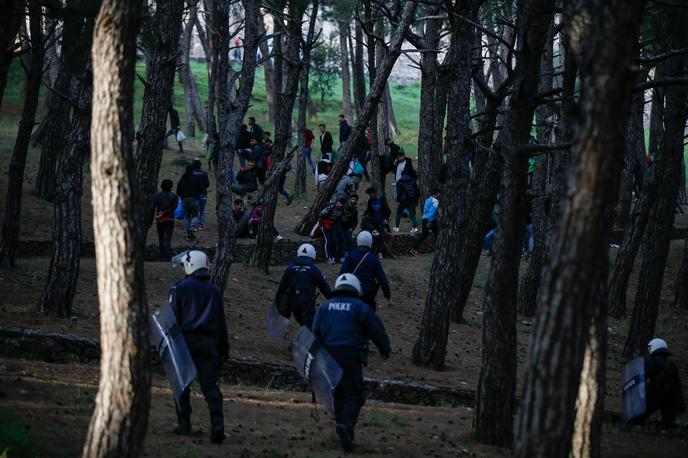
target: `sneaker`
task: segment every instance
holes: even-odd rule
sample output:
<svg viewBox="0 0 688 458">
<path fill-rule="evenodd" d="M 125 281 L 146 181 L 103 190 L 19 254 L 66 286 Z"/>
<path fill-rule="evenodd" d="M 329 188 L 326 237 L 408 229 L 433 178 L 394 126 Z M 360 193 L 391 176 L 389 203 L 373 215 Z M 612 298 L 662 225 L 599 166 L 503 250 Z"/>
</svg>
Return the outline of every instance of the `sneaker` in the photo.
<svg viewBox="0 0 688 458">
<path fill-rule="evenodd" d="M 393 230 L 394 233 L 398 233 L 400 232 L 399 227 L 394 227 Z"/>
<path fill-rule="evenodd" d="M 416 234 L 418 231 L 419 230 L 415 227 L 413 227 L 410 231 L 409 233 L 412 235 Z"/>
<path fill-rule="evenodd" d="M 190 419 L 179 419 L 178 424 L 173 431 L 174 434 L 177 435 L 187 436 L 191 435 L 192 431 L 191 430 Z"/>
<path fill-rule="evenodd" d="M 286 198 L 286 205 L 289 206 L 291 205 L 293 201 L 293 197 L 291 196 L 290 196 Z"/>
<path fill-rule="evenodd" d="M 328 258 L 327 261 L 328 264 L 333 265 L 337 262 L 336 261 L 335 258 Z"/>
<path fill-rule="evenodd" d="M 416 257 L 420 256 L 420 253 L 415 249 L 411 249 L 410 252 L 410 254 Z"/>
<path fill-rule="evenodd" d="M 284 240 L 284 237 L 280 235 L 276 235 L 274 240 L 278 242 Z"/>
<path fill-rule="evenodd" d="M 350 452 L 353 450 L 353 439 L 351 433 L 346 426 L 341 424 L 337 424 L 336 431 L 340 439 L 342 447 L 345 451 Z"/>
<path fill-rule="evenodd" d="M 197 226 L 197 230 L 203 231 L 207 230 L 207 226 L 205 224 L 201 224 Z"/>
</svg>

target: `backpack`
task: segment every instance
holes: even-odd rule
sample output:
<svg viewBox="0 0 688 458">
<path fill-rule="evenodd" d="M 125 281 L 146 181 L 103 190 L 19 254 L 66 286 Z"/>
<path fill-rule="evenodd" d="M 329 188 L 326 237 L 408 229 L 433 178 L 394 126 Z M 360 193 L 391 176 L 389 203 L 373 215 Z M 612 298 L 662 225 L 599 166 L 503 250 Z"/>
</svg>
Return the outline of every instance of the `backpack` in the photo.
<svg viewBox="0 0 688 458">
<path fill-rule="evenodd" d="M 363 176 L 365 171 L 364 167 L 361 164 L 358 159 L 354 159 L 354 164 L 352 170 L 352 174 L 355 175 L 359 176 Z"/>
</svg>

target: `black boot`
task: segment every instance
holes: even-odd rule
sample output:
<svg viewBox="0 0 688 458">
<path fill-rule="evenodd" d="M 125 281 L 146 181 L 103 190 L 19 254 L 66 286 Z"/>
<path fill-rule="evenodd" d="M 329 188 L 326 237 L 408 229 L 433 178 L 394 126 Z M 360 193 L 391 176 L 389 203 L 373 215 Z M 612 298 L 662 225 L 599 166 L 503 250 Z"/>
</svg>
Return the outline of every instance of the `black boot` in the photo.
<svg viewBox="0 0 688 458">
<path fill-rule="evenodd" d="M 222 426 L 214 426 L 212 427 L 211 436 L 211 442 L 214 444 L 222 444 L 225 438 L 224 427 Z"/>
<path fill-rule="evenodd" d="M 345 425 L 339 422 L 336 427 L 336 431 L 340 439 L 341 444 L 343 449 L 348 452 L 351 452 L 354 448 L 352 431 Z"/>
<path fill-rule="evenodd" d="M 186 436 L 191 435 L 190 417 L 183 417 L 178 414 L 178 425 L 174 430 L 174 434 Z"/>
</svg>

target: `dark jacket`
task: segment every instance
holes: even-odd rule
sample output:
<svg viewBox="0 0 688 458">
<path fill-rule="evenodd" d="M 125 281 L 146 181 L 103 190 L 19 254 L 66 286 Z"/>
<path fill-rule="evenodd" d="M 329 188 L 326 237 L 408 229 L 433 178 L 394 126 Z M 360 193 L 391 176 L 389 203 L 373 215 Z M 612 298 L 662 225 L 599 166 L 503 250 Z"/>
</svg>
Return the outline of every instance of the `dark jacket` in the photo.
<svg viewBox="0 0 688 458">
<path fill-rule="evenodd" d="M 401 147 L 393 142 L 388 145 L 389 151 L 389 155 L 392 161 L 395 161 L 399 156 L 401 152 Z"/>
<path fill-rule="evenodd" d="M 199 199 L 201 195 L 205 194 L 205 189 L 200 179 L 192 172 L 186 172 L 180 179 L 177 185 L 176 194 L 182 199 L 188 198 Z"/>
<path fill-rule="evenodd" d="M 343 215 L 341 219 L 341 223 L 345 230 L 354 230 L 358 224 L 358 211 L 357 206 L 353 206 L 347 202 L 344 207 Z"/>
<path fill-rule="evenodd" d="M 344 214 L 344 207 L 340 207 L 335 203 L 330 203 L 321 211 L 319 216 L 321 223 L 324 228 L 329 230 L 334 225 L 340 223 Z"/>
<path fill-rule="evenodd" d="M 237 143 L 237 149 L 250 149 L 250 140 L 252 137 L 246 126 L 242 126 L 238 136 Z"/>
<path fill-rule="evenodd" d="M 352 130 L 347 121 L 346 120 L 342 120 L 339 124 L 339 142 L 341 143 L 346 142 L 352 131 Z"/>
<path fill-rule="evenodd" d="M 645 374 L 647 399 L 648 405 L 658 406 L 658 408 L 667 407 L 673 408 L 679 413 L 684 412 L 686 408 L 682 390 L 682 386 L 677 367 L 668 359 L 669 353 L 658 350 L 645 360 Z"/>
<path fill-rule="evenodd" d="M 202 186 L 203 184 L 204 192 L 201 194 L 205 196 L 210 185 L 209 177 L 208 174 L 199 167 L 198 168 L 194 168 L 193 172 L 195 176 L 197 176 L 201 182 Z"/>
<path fill-rule="evenodd" d="M 329 153 L 333 152 L 333 139 L 331 134 L 327 131 L 322 135 L 320 137 L 321 153 Z"/>
<path fill-rule="evenodd" d="M 237 174 L 236 179 L 237 184 L 245 187 L 246 192 L 255 192 L 258 188 L 257 176 L 255 170 L 256 169 L 248 169 L 241 171 Z"/>
<path fill-rule="evenodd" d="M 257 124 L 255 124 L 249 127 L 251 136 L 260 144 L 264 135 L 264 132 L 261 126 L 256 123 Z"/>
<path fill-rule="evenodd" d="M 219 289 L 211 283 L 190 276 L 178 282 L 173 286 L 170 292 L 170 304 L 176 318 L 179 327 L 184 334 L 198 334 L 213 338 L 217 343 L 220 356 L 226 358 L 229 348 L 228 333 L 222 296 Z"/>
<path fill-rule="evenodd" d="M 374 219 L 378 222 L 382 222 L 384 220 L 389 220 L 391 213 L 391 209 L 389 205 L 384 197 L 378 196 L 375 201 L 371 198 L 368 200 L 366 209 L 364 213 L 365 216 L 368 216 Z M 375 209 L 379 210 L 379 215 L 376 215 L 376 213 Z M 382 215 L 382 219 L 378 218 Z"/>
<path fill-rule="evenodd" d="M 362 357 L 362 352 L 367 352 L 368 341 L 372 340 L 379 350 L 383 357 L 387 357 L 391 351 L 389 338 L 381 320 L 367 304 L 360 299 L 346 295 L 338 295 L 321 304 L 316 314 L 312 329 L 314 335 L 325 348 L 351 348 L 357 350 L 358 356 Z"/>
<path fill-rule="evenodd" d="M 381 287 L 385 298 L 390 299 L 391 293 L 389 284 L 381 263 L 375 253 L 366 247 L 360 247 L 347 255 L 340 269 L 340 275 L 346 273 L 353 273 L 360 281 L 363 292 L 362 299 L 369 303 L 374 302 L 378 288 Z"/>
<path fill-rule="evenodd" d="M 171 191 L 162 191 L 157 193 L 156 193 L 154 201 L 154 211 L 162 212 L 162 215 L 157 219 L 174 219 L 174 214 L 178 204 L 178 195 Z"/>
<path fill-rule="evenodd" d="M 316 301 L 316 287 L 327 298 L 332 297 L 332 292 L 322 273 L 316 266 L 312 265 L 312 260 L 309 258 L 297 258 L 296 262 L 288 266 L 285 270 L 275 296 L 275 301 L 283 315 L 288 316 L 288 312 L 281 305 L 289 306 L 292 308 L 305 308 L 314 306 Z"/>
<path fill-rule="evenodd" d="M 168 109 L 168 114 L 170 122 L 170 126 L 172 130 L 176 130 L 180 128 L 180 119 L 177 110 L 173 108 Z"/>
<path fill-rule="evenodd" d="M 419 199 L 420 194 L 418 186 L 416 181 L 412 175 L 405 173 L 403 173 L 400 179 L 396 183 L 396 187 L 397 195 L 396 199 L 398 203 L 406 205 L 411 204 L 417 204 Z"/>
</svg>

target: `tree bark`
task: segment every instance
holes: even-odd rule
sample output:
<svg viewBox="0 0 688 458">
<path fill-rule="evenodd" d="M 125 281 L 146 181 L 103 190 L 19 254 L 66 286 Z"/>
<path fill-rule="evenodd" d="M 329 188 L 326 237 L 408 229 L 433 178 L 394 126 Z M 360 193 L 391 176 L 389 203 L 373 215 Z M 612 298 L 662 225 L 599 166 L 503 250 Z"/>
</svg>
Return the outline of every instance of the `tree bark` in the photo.
<svg viewBox="0 0 688 458">
<path fill-rule="evenodd" d="M 43 41 L 41 23 L 41 6 L 37 0 L 29 0 L 29 15 L 32 51 L 29 72 L 26 80 L 23 109 L 11 160 L 8 172 L 8 184 L 4 217 L 2 228 L 2 237 L 0 241 L 0 265 L 15 266 L 15 258 L 19 237 L 23 183 L 26 161 L 32 130 L 34 126 L 40 88 L 42 80 L 43 48 Z"/>
<path fill-rule="evenodd" d="M 156 5 L 156 9 L 150 25 L 153 42 L 147 44 L 146 75 L 146 82 L 143 97 L 143 106 L 138 133 L 136 152 L 136 167 L 141 209 L 138 213 L 138 227 L 141 231 L 144 241 L 152 220 L 151 216 L 155 195 L 158 188 L 158 179 L 165 140 L 167 115 L 172 100 L 175 69 L 178 53 L 184 4 L 184 0 L 159 0 Z"/>
<path fill-rule="evenodd" d="M 188 136 L 195 137 L 195 130 L 196 126 L 205 132 L 205 124 L 206 120 L 203 111 L 197 86 L 190 65 L 190 51 L 192 34 L 197 14 L 198 3 L 197 0 L 191 0 L 186 2 L 189 6 L 188 17 L 183 30 L 179 46 L 181 54 L 179 58 L 180 62 L 179 73 L 180 79 L 182 83 L 184 91 L 185 109 L 187 117 L 187 126 Z"/>
<path fill-rule="evenodd" d="M 208 73 L 208 96 L 207 105 L 205 110 L 206 120 L 206 129 L 209 139 L 214 139 L 218 133 L 217 121 L 215 112 L 216 108 L 216 90 L 219 58 L 217 29 L 214 22 L 215 20 L 213 11 L 215 0 L 204 0 L 205 24 L 206 33 L 200 25 L 200 21 L 196 22 L 196 26 L 202 43 L 205 43 L 204 50 L 206 57 Z"/>
<path fill-rule="evenodd" d="M 450 22 L 452 30 L 452 38 L 447 59 L 447 69 L 453 76 L 448 89 L 448 122 L 449 150 L 447 154 L 447 182 L 440 196 L 441 210 L 435 252 L 420 330 L 413 349 L 413 360 L 415 364 L 429 366 L 436 370 L 444 370 L 451 304 L 451 300 L 456 294 L 456 284 L 453 280 L 456 276 L 457 263 L 461 234 L 466 223 L 465 219 L 457 216 L 465 214 L 468 183 L 468 152 L 466 146 L 470 133 L 470 92 L 472 67 L 471 63 L 474 27 L 462 21 L 454 19 Z M 456 3 L 450 14 L 473 17 L 477 8 L 477 3 L 471 0 L 463 0 Z"/>
<path fill-rule="evenodd" d="M 150 363 L 147 307 L 143 266 L 143 242 L 136 227 L 138 202 L 133 145 L 134 136 L 133 115 L 134 76 L 136 57 L 136 42 L 141 2 L 134 0 L 104 0 L 95 23 L 92 54 L 93 68 L 93 100 L 91 134 L 91 181 L 93 200 L 93 222 L 101 328 L 101 364 L 99 388 L 83 452 L 84 457 L 133 457 L 142 455 L 150 402 Z"/>
<path fill-rule="evenodd" d="M 370 161 L 370 171 L 371 185 L 377 190 L 380 195 L 385 195 L 385 177 L 381 175 L 380 164 L 380 157 L 385 148 L 381 146 L 379 127 L 379 122 L 380 108 L 378 103 L 373 107 L 369 124 L 371 132 L 369 149 Z M 377 75 L 376 46 L 376 41 L 374 28 L 375 24 L 372 8 L 370 2 L 366 2 L 364 10 L 366 26 L 365 26 L 367 58 L 368 62 L 368 77 L 371 90 Z"/>
<path fill-rule="evenodd" d="M 363 31 L 362 27 L 359 21 L 356 21 L 354 30 L 355 42 L 353 48 L 355 51 L 352 61 L 353 87 L 354 102 L 355 104 L 357 117 L 361 115 L 366 95 L 366 89 L 364 67 L 364 54 Z"/>
<path fill-rule="evenodd" d="M 276 167 L 277 163 L 283 159 L 290 141 L 293 109 L 300 78 L 301 64 L 299 57 L 302 39 L 301 30 L 301 24 L 307 3 L 296 3 L 289 5 L 288 18 L 288 23 L 286 27 L 287 39 L 283 49 L 284 75 L 284 85 L 279 94 L 275 125 L 275 139 L 272 156 L 271 169 Z M 267 274 L 268 272 L 271 252 L 274 239 L 274 220 L 277 203 L 277 186 L 268 190 L 264 204 L 263 217 L 260 224 L 256 249 L 256 265 Z"/>
<path fill-rule="evenodd" d="M 319 2 L 318 0 L 313 0 L 309 22 L 309 26 L 306 39 L 302 44 L 302 66 L 300 77 L 300 89 L 297 127 L 298 131 L 298 142 L 300 154 L 297 155 L 297 162 L 296 177 L 295 194 L 297 198 L 305 198 L 307 187 L 306 182 L 308 173 L 307 170 L 306 159 L 304 155 L 305 145 L 305 130 L 307 127 L 307 117 L 309 92 L 308 87 L 309 81 L 310 61 L 311 51 L 314 45 L 315 33 L 315 24 L 317 17 Z"/>
<path fill-rule="evenodd" d="M 296 233 L 303 235 L 308 234 L 317 221 L 319 213 L 331 197 L 339 181 L 348 168 L 348 164 L 352 157 L 357 143 L 365 131 L 366 127 L 370 121 L 374 110 L 383 95 L 384 86 L 400 53 L 405 32 L 412 20 L 416 6 L 417 1 L 409 1 L 404 5 L 400 19 L 385 56 L 378 70 L 365 103 L 361 114 L 354 124 L 351 135 L 340 152 L 340 156 L 324 184 L 324 188 L 310 208 L 308 212 L 294 229 Z"/>
<path fill-rule="evenodd" d="M 259 47 L 263 60 L 262 64 L 264 72 L 264 76 L 266 95 L 266 103 L 268 107 L 268 122 L 274 122 L 275 118 L 275 112 L 274 97 L 276 80 L 275 82 L 273 61 L 267 56 L 270 56 L 270 51 L 267 40 L 264 39 L 259 42 Z M 267 30 L 264 23 L 262 14 L 258 17 L 261 30 L 264 35 L 268 34 Z M 273 47 L 274 45 L 274 40 L 280 37 L 273 38 Z"/>
<path fill-rule="evenodd" d="M 340 56 L 340 67 L 343 92 L 342 105 L 344 117 L 350 122 L 353 122 L 353 111 L 352 102 L 350 69 L 349 64 L 348 37 L 350 33 L 350 28 L 348 22 L 339 22 L 338 26 L 339 28 Z"/>
<path fill-rule="evenodd" d="M 542 286 L 539 311 L 530 350 L 530 358 L 525 370 L 525 385 L 517 423 L 514 445 L 514 457 L 569 457 L 575 421 L 575 407 L 591 321 L 594 315 L 600 267 L 608 262 L 608 242 L 613 222 L 613 212 L 623 160 L 624 131 L 630 106 L 637 38 L 643 14 L 643 0 L 577 0 L 567 5 L 567 22 L 574 56 L 581 69 L 581 130 L 573 151 L 575 159 L 571 173 L 571 183 L 549 264 Z"/>
<path fill-rule="evenodd" d="M 536 169 L 533 176 L 531 193 L 533 241 L 534 245 L 530 261 L 521 281 L 517 303 L 517 311 L 529 317 L 535 315 L 537 293 L 539 289 L 541 277 L 547 258 L 547 238 L 549 231 L 547 208 L 548 184 L 550 172 L 550 154 L 542 154 L 537 158 Z M 553 53 L 554 25 L 550 24 L 547 34 L 547 39 L 542 56 L 540 72 L 541 73 L 538 91 L 542 93 L 551 90 L 553 86 Z M 546 103 L 538 106 L 535 113 L 537 140 L 539 144 L 551 144 L 551 139 L 554 111 L 550 105 Z"/>
<path fill-rule="evenodd" d="M 516 305 L 520 257 L 527 210 L 525 198 L 527 179 L 528 157 L 518 149 L 528 144 L 536 102 L 541 64 L 553 18 L 552 11 L 554 4 L 553 0 L 536 0 L 525 5 L 518 12 L 517 51 L 518 57 L 514 73 L 514 90 L 504 117 L 498 141 L 504 164 L 501 186 L 500 209 L 498 227 L 494 244 L 494 253 L 488 276 L 483 303 L 483 345 L 481 371 L 477 394 L 475 429 L 476 439 L 483 443 L 504 446 L 512 445 L 513 433 L 514 396 L 516 385 Z"/>
<path fill-rule="evenodd" d="M 50 266 L 48 272 L 48 280 L 40 300 L 40 309 L 43 314 L 61 317 L 70 317 L 72 313 L 71 307 L 75 295 L 80 266 L 80 254 L 82 239 L 82 224 L 83 165 L 88 155 L 90 143 L 92 82 L 92 67 L 89 58 L 93 34 L 94 16 L 87 15 L 76 20 L 80 25 L 75 41 L 69 48 L 63 47 L 63 67 L 73 69 L 69 98 L 75 102 L 71 121 L 67 130 L 61 134 L 66 138 L 65 149 L 59 155 L 54 211 L 55 218 L 52 237 L 53 241 Z M 76 71 L 81 68 L 81 72 Z"/>
<path fill-rule="evenodd" d="M 608 326 L 606 298 L 607 297 L 608 265 L 602 265 L 598 268 L 602 274 L 596 282 L 595 294 L 593 298 L 596 304 L 589 332 L 589 337 L 586 345 L 582 370 L 580 376 L 580 384 L 576 402 L 576 415 L 572 440 L 570 458 L 596 458 L 601 456 L 601 436 L 603 419 L 606 382 L 607 339 Z"/>
<path fill-rule="evenodd" d="M 19 30 L 20 23 L 24 18 L 24 0 L 2 0 L 0 3 L 0 11 L 4 11 L 0 19 L 0 106 L 1 108 L 10 66 L 14 52 L 13 45 Z"/>
<path fill-rule="evenodd" d="M 688 112 L 686 108 L 687 94 L 686 86 L 669 86 L 666 91 L 666 109 L 664 121 L 665 131 L 659 147 L 664 151 L 666 167 L 658 183 L 657 201 L 651 213 L 644 241 L 644 254 L 639 276 L 632 318 L 628 335 L 623 352 L 626 357 L 630 357 L 645 353 L 647 342 L 654 337 L 655 327 L 660 301 L 665 268 L 669 252 L 677 202 L 677 194 L 680 181 L 680 165 L 683 152 L 683 138 Z"/>
<path fill-rule="evenodd" d="M 235 242 L 236 225 L 232 214 L 231 173 L 241 125 L 248 109 L 255 80 L 256 56 L 259 42 L 263 29 L 260 25 L 260 11 L 258 3 L 251 0 L 243 0 L 245 19 L 245 26 L 243 43 L 244 47 L 240 85 L 238 95 L 234 103 L 228 104 L 227 98 L 220 98 L 221 126 L 219 156 L 218 166 L 216 171 L 217 197 L 216 211 L 218 224 L 218 242 L 213 267 L 211 281 L 224 292 L 230 268 L 233 260 L 232 253 Z"/>
<path fill-rule="evenodd" d="M 677 274 L 674 286 L 675 296 L 674 306 L 677 308 L 688 309 L 688 237 L 684 244 L 684 250 L 681 265 Z"/>
</svg>

